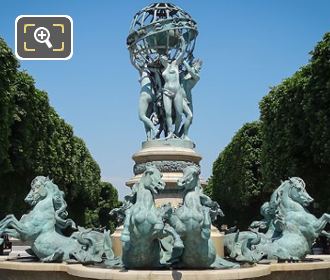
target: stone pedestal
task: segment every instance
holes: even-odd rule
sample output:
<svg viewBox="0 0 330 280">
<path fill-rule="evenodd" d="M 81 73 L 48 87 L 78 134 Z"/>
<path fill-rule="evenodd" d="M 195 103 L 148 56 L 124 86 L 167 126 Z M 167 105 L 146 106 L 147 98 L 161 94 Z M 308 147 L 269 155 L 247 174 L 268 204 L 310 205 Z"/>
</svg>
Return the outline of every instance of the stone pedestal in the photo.
<svg viewBox="0 0 330 280">
<path fill-rule="evenodd" d="M 112 245 L 112 249 L 114 253 L 115 256 L 121 256 L 122 254 L 122 244 L 120 238 L 123 228 L 123 226 L 120 226 L 116 228 L 115 232 L 111 235 Z"/>
<path fill-rule="evenodd" d="M 199 164 L 202 158 L 194 149 L 196 145 L 191 141 L 179 139 L 157 139 L 159 140 L 146 141 L 142 143 L 142 149 L 134 154 L 132 157 L 135 163 L 133 170 L 134 176 L 125 184 L 129 187 L 131 187 L 140 180 L 142 174 L 145 170 L 147 164 L 153 164 L 162 172 L 166 187 L 162 192 L 155 196 L 156 205 L 159 206 L 170 202 L 172 206 L 176 207 L 180 203 L 182 202 L 182 191 L 177 189 L 177 180 L 182 177 L 184 168 L 191 165 L 194 165 L 201 169 Z M 211 231 L 211 236 L 219 256 L 224 256 L 224 248 L 223 242 L 224 236 L 213 225 Z M 122 255 L 120 238 L 122 227 L 119 227 L 112 236 L 114 255 Z M 206 186 L 206 182 L 201 179 L 202 187 Z"/>
<path fill-rule="evenodd" d="M 197 270 L 180 269 L 166 270 L 134 270 L 112 269 L 104 269 L 103 267 L 91 266 L 87 266 L 79 264 L 55 263 L 45 263 L 17 260 L 7 261 L 8 256 L 0 256 L 0 279 L 3 280 L 67 280 L 89 280 L 93 279 L 104 280 L 171 280 L 175 279 L 188 280 L 195 280 L 199 279 L 208 280 L 236 280 L 240 279 L 261 280 L 308 280 L 312 279 L 323 280 L 329 280 L 330 270 L 330 255 L 313 255 L 306 257 L 312 261 L 308 261 L 295 263 L 280 263 L 272 262 L 268 265 L 264 264 L 257 264 L 252 266 L 246 265 L 239 269 L 235 269 L 217 270 L 213 269 Z"/>
<path fill-rule="evenodd" d="M 141 178 L 142 174 L 145 170 L 147 164 L 153 164 L 162 172 L 164 182 L 165 180 L 166 185 L 165 189 L 155 197 L 156 205 L 159 206 L 169 202 L 174 206 L 177 206 L 182 200 L 182 196 L 181 191 L 178 190 L 176 184 L 178 179 L 182 177 L 183 169 L 188 166 L 194 165 L 200 168 L 199 164 L 202 157 L 194 150 L 195 144 L 191 141 L 179 139 L 157 139 L 159 140 L 146 141 L 142 143 L 142 149 L 134 154 L 132 157 L 135 163 L 133 170 L 135 176 L 125 183 L 127 186 L 132 187 Z M 201 185 L 207 185 L 203 180 Z"/>
</svg>

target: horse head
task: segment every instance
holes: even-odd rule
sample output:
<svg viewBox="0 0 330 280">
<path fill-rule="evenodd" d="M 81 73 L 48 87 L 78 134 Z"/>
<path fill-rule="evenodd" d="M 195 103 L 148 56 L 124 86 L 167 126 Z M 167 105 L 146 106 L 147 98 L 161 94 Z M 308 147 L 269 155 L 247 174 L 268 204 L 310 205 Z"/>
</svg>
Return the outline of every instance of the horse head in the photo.
<svg viewBox="0 0 330 280">
<path fill-rule="evenodd" d="M 32 180 L 31 185 L 31 189 L 27 196 L 25 197 L 24 201 L 30 205 L 30 206 L 34 206 L 47 197 L 48 193 L 48 191 L 46 186 L 50 180 L 49 179 L 49 178 L 42 176 L 37 176 L 36 178 Z"/>
<path fill-rule="evenodd" d="M 69 226 L 76 228 L 75 223 L 70 219 L 66 219 L 68 215 L 67 210 L 66 212 L 67 205 L 64 199 L 64 192 L 60 191 L 57 185 L 53 183 L 53 181 L 47 177 L 42 176 L 38 176 L 32 180 L 31 185 L 31 189 L 25 199 L 25 202 L 32 206 L 36 206 L 40 201 L 44 200 L 48 196 L 52 196 L 50 201 L 54 208 L 54 212 L 56 223 L 56 228 L 63 229 Z"/>
<path fill-rule="evenodd" d="M 183 189 L 187 192 L 188 191 L 194 190 L 196 186 L 199 186 L 199 169 L 195 166 L 188 166 L 183 170 L 183 174 L 182 178 L 178 179 L 177 184 L 177 185 L 179 189 Z"/>
<path fill-rule="evenodd" d="M 305 183 L 301 178 L 297 177 L 292 177 L 282 182 L 280 186 L 275 190 L 271 197 L 269 205 L 269 211 L 274 215 L 279 205 L 284 204 L 290 201 L 290 200 L 295 202 L 305 207 L 306 207 L 315 200 L 308 194 L 305 188 Z"/>
<path fill-rule="evenodd" d="M 310 205 L 314 200 L 307 192 L 305 188 L 305 184 L 303 180 L 301 178 L 297 177 L 292 177 L 287 180 L 290 185 L 289 196 L 292 200 L 298 203 L 304 207 L 306 207 Z"/>
<path fill-rule="evenodd" d="M 162 179 L 162 173 L 153 165 L 147 165 L 146 168 L 145 172 L 144 172 L 142 177 L 140 183 L 142 183 L 145 188 L 149 190 L 154 194 L 156 194 L 165 188 L 165 183 Z"/>
</svg>

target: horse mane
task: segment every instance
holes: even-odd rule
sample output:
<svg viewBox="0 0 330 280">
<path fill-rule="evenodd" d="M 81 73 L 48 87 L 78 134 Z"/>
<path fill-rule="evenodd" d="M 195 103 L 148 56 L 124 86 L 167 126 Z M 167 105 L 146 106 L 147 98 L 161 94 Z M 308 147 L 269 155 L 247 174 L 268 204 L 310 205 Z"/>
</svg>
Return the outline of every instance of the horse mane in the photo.
<svg viewBox="0 0 330 280">
<path fill-rule="evenodd" d="M 303 180 L 301 178 L 297 177 L 289 177 L 286 181 L 281 181 L 281 185 L 274 191 L 269 202 L 264 203 L 262 206 L 261 212 L 266 213 L 267 209 L 273 217 L 275 217 L 276 209 L 277 211 L 278 207 L 281 203 L 284 189 L 295 184 L 294 180 L 299 182 L 297 183 L 301 183 L 304 187 L 305 189 L 305 184 Z M 261 215 L 265 216 L 264 214 Z"/>
<path fill-rule="evenodd" d="M 67 219 L 68 213 L 66 209 L 67 209 L 67 204 L 64 198 L 64 192 L 60 190 L 56 184 L 50 179 L 47 177 L 39 176 L 36 178 L 40 177 L 44 177 L 39 179 L 43 180 L 42 181 L 45 188 L 52 193 L 52 199 L 55 212 L 55 220 L 56 222 L 55 227 L 62 231 L 68 227 L 76 228 L 75 222 L 71 219 Z"/>
<path fill-rule="evenodd" d="M 269 201 L 270 202 L 266 202 L 261 206 L 260 211 L 261 215 L 265 218 L 267 219 L 271 218 L 275 218 L 276 214 L 276 212 L 281 202 L 282 198 L 283 190 L 287 185 L 289 182 L 289 180 L 284 180 L 286 181 L 281 181 L 281 185 L 273 192 Z M 267 217 L 266 218 L 267 214 L 267 211 L 269 216 Z"/>
</svg>

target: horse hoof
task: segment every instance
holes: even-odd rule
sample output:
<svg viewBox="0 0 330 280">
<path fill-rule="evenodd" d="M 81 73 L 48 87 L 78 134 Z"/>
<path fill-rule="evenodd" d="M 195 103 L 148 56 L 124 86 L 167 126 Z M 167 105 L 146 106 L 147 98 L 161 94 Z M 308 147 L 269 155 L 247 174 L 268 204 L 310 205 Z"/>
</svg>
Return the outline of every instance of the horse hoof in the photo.
<svg viewBox="0 0 330 280">
<path fill-rule="evenodd" d="M 182 241 L 176 241 L 173 246 L 175 248 L 179 248 L 180 249 L 184 248 L 184 245 Z"/>
</svg>

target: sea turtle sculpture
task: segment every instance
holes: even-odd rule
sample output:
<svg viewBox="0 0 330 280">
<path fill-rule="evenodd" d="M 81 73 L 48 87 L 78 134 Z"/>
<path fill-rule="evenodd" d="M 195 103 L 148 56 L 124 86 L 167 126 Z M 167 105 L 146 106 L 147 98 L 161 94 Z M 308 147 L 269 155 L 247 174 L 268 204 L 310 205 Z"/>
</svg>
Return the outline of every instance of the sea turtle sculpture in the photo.
<svg viewBox="0 0 330 280">
<path fill-rule="evenodd" d="M 311 250 L 313 244 L 320 234 L 330 238 L 330 234 L 324 230 L 325 226 L 330 222 L 330 215 L 325 213 L 318 219 L 305 208 L 314 200 L 306 191 L 304 182 L 301 178 L 293 177 L 285 181 L 274 191 L 269 202 L 264 203 L 261 208 L 261 213 L 265 220 L 253 222 L 250 226 L 251 231 L 232 233 L 225 236 L 225 247 L 231 257 L 238 261 L 258 262 L 262 259 L 290 260 L 297 261 L 303 259 Z M 260 230 L 266 231 L 264 234 Z"/>
<path fill-rule="evenodd" d="M 69 236 L 65 236 L 62 232 L 68 228 L 76 229 L 76 225 L 72 220 L 67 218 L 68 214 L 66 210 L 67 205 L 64 199 L 64 194 L 53 181 L 46 177 L 42 176 L 38 176 L 31 182 L 31 189 L 25 199 L 26 204 L 27 203 L 34 208 L 29 213 L 22 216 L 20 220 L 11 214 L 6 216 L 0 223 L 0 234 L 4 233 L 27 242 L 32 246 L 29 252 L 37 257 L 44 262 L 59 262 L 73 260 L 83 263 L 99 263 L 106 261 L 109 266 L 116 266 L 121 264 L 119 260 L 114 257 L 109 231 L 99 232 L 93 230 L 80 227 Z"/>
</svg>

